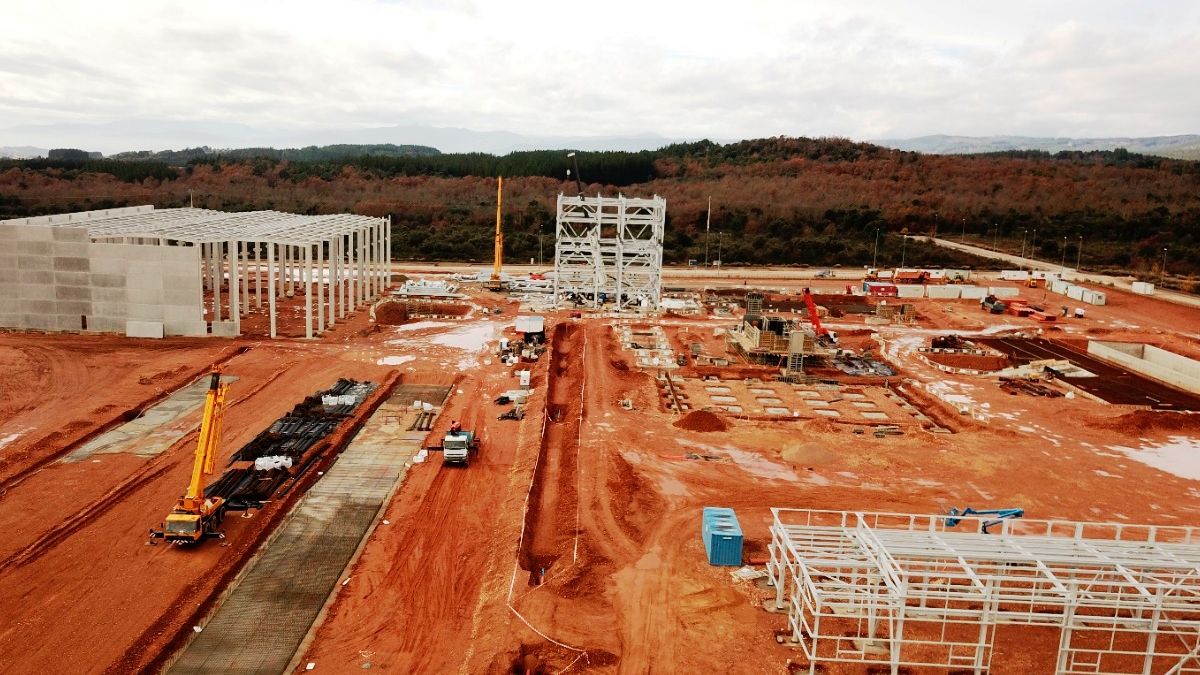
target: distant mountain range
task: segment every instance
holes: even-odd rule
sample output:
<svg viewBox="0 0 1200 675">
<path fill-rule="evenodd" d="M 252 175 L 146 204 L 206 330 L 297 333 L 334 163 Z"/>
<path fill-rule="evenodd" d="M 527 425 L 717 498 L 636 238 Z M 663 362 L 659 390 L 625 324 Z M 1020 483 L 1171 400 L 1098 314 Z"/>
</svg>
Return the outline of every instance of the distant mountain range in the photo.
<svg viewBox="0 0 1200 675">
<path fill-rule="evenodd" d="M 288 148 L 342 144 L 385 144 L 430 146 L 445 153 L 480 152 L 500 155 L 519 150 L 572 149 L 583 151 L 618 150 L 634 151 L 655 149 L 672 143 L 699 140 L 694 138 L 672 138 L 650 133 L 618 136 L 528 136 L 505 131 L 477 131 L 463 128 L 408 125 L 367 128 L 315 129 L 270 129 L 230 123 L 151 120 L 16 126 L 0 129 L 0 142 L 25 143 L 41 147 L 0 147 L 0 156 L 45 156 L 45 148 L 76 148 L 101 151 L 107 154 L 204 146 L 215 148 L 269 147 Z"/>
<path fill-rule="evenodd" d="M 698 138 L 669 137 L 651 133 L 609 136 L 529 136 L 506 131 L 477 131 L 471 129 L 410 124 L 370 128 L 276 129 L 231 123 L 156 120 L 97 123 L 68 123 L 18 126 L 0 129 L 0 142 L 20 143 L 29 145 L 0 146 L 0 157 L 23 158 L 45 156 L 48 148 L 78 148 L 112 155 L 117 153 L 174 150 L 204 146 L 220 149 L 249 148 L 301 148 L 310 146 L 394 144 L 400 146 L 426 146 L 444 153 L 480 152 L 498 155 L 520 150 L 571 149 L 583 151 L 622 150 L 629 151 L 652 150 L 674 143 L 689 142 Z M 1096 138 L 933 135 L 902 139 L 879 139 L 868 141 L 885 147 L 931 154 L 972 154 L 1014 150 L 1073 151 L 1109 150 L 1121 148 L 1140 154 L 1200 160 L 1200 135 Z M 731 139 L 710 139 L 720 143 L 730 143 Z"/>
<path fill-rule="evenodd" d="M 1185 159 L 1200 159 L 1200 135 L 1157 136 L 1153 137 L 1075 138 L 1057 138 L 1014 136 L 986 136 L 980 137 L 941 135 L 932 135 L 905 139 L 877 139 L 870 142 L 886 147 L 929 154 L 968 154 L 997 152 L 1013 150 L 1041 150 L 1047 152 L 1109 150 L 1122 148 L 1135 153 Z"/>
</svg>

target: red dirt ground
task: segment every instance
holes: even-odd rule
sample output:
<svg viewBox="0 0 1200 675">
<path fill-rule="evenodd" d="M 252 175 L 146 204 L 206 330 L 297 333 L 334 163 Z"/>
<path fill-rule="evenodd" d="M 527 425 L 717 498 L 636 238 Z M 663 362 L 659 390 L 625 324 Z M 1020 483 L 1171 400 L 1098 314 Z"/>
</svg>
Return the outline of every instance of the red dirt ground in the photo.
<svg viewBox="0 0 1200 675">
<path fill-rule="evenodd" d="M 368 325 L 363 312 L 318 341 L 137 342 L 118 337 L 1 335 L 0 358 L 23 374 L 0 398 L 0 439 L 19 433 L 0 453 L 0 476 L 10 487 L 0 499 L 0 561 L 0 664 L 6 672 L 136 672 L 160 661 L 282 512 L 283 504 L 230 524 L 228 543 L 189 551 L 145 545 L 146 530 L 159 522 L 186 481 L 194 438 L 190 433 L 154 460 L 114 456 L 67 466 L 53 461 L 79 439 L 184 382 L 223 356 L 237 380 L 226 424 L 226 451 L 232 451 L 302 397 L 344 376 L 377 380 L 397 375 L 410 382 L 456 382 L 456 392 L 432 437 L 453 417 L 481 431 L 483 451 L 469 469 L 445 468 L 435 462 L 414 466 L 365 548 L 299 662 L 315 661 L 320 672 L 362 672 L 364 662 L 394 672 L 510 673 L 514 664 L 536 656 L 545 672 L 782 672 L 801 655 L 772 639 L 787 618 L 760 608 L 767 591 L 707 565 L 698 529 L 703 506 L 734 506 L 745 533 L 748 562 L 765 555 L 771 506 L 930 513 L 957 507 L 1023 507 L 1029 516 L 1186 525 L 1200 520 L 1200 482 L 1156 469 L 1115 448 L 1200 436 L 1197 417 L 1131 411 L 1081 398 L 1049 400 L 1007 395 L 985 377 L 948 375 L 919 360 L 917 349 L 945 329 L 1042 330 L 1070 340 L 1103 330 L 1106 339 L 1147 339 L 1195 354 L 1200 312 L 1110 293 L 1110 304 L 1051 328 L 1017 317 L 982 314 L 975 303 L 918 303 L 919 326 L 878 326 L 879 352 L 901 371 L 891 382 L 954 433 L 934 435 L 906 425 L 903 435 L 878 438 L 826 421 L 739 420 L 725 431 L 690 431 L 692 421 L 660 408 L 653 374 L 636 370 L 617 342 L 609 318 L 568 321 L 562 314 L 549 314 L 551 350 L 532 367 L 534 392 L 523 422 L 498 421 L 493 396 L 515 385 L 512 369 L 433 341 L 476 320 L 413 330 Z M 993 674 L 1042 672 L 1057 643 L 1053 634 L 1007 626 L 999 632 Z M 675 344 L 687 344 L 690 332 L 718 349 L 709 319 L 664 321 Z M 961 415 L 925 389 L 969 399 L 978 416 Z M 488 293 L 473 300 L 505 311 L 495 322 L 510 321 L 516 306 Z M 865 329 L 861 316 L 834 320 L 838 331 Z M 861 669 L 829 668 L 826 673 L 860 673 Z"/>
</svg>

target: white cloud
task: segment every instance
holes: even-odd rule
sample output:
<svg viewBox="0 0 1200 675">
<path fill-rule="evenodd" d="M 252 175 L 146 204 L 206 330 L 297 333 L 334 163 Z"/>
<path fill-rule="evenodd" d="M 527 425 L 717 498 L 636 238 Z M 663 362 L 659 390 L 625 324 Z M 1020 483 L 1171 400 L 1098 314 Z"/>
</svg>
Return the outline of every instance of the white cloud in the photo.
<svg viewBox="0 0 1200 675">
<path fill-rule="evenodd" d="M 654 132 L 669 136 L 729 138 L 775 135 L 844 135 L 859 138 L 926 134 L 1147 135 L 1196 132 L 1200 96 L 1193 80 L 1200 69 L 1200 3 L 1096 1 L 976 3 L 953 2 L 604 2 L 373 2 L 117 1 L 101 3 L 44 0 L 6 7 L 6 40 L 0 42 L 0 127 L 48 123 L 144 120 L 208 121 L 284 129 L 345 128 L 413 124 L 508 130 L 531 135 L 609 135 Z"/>
</svg>

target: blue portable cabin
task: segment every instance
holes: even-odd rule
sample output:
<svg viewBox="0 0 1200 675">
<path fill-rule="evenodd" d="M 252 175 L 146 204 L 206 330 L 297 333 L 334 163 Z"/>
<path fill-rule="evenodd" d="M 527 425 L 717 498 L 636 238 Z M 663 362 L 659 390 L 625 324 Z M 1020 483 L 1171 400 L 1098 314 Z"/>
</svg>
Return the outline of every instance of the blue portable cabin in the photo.
<svg viewBox="0 0 1200 675">
<path fill-rule="evenodd" d="M 705 507 L 703 511 L 702 524 L 702 535 L 708 560 L 711 565 L 730 566 L 738 566 L 742 565 L 743 533 L 733 509 L 722 507 Z"/>
</svg>

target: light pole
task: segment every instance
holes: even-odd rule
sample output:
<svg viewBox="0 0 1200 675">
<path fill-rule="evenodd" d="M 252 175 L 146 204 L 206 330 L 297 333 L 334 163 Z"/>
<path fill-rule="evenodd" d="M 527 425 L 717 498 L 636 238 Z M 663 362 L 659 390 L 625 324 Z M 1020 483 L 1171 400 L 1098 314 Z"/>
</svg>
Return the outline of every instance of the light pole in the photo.
<svg viewBox="0 0 1200 675">
<path fill-rule="evenodd" d="M 1081 264 L 1081 260 L 1082 240 L 1083 238 L 1081 234 L 1078 238 L 1077 251 L 1077 261 L 1076 270 L 1079 271 Z"/>
<path fill-rule="evenodd" d="M 962 237 L 961 241 L 965 243 L 966 218 L 964 216 L 962 219 Z"/>
<path fill-rule="evenodd" d="M 880 232 L 880 228 L 876 227 L 876 233 L 875 242 L 873 256 L 872 268 L 877 268 L 877 257 L 879 241 Z"/>
<path fill-rule="evenodd" d="M 1026 247 L 1026 236 L 1027 230 L 1023 228 L 1022 233 L 1022 246 L 1020 255 L 1022 270 L 1024 266 L 1025 253 Z"/>
<path fill-rule="evenodd" d="M 999 231 L 998 224 L 994 223 L 993 242 L 993 248 L 998 251 L 998 237 Z"/>
<path fill-rule="evenodd" d="M 901 265 L 902 269 L 905 265 L 906 255 L 906 246 L 908 234 L 903 235 L 902 254 L 902 260 Z"/>
<path fill-rule="evenodd" d="M 1160 279 L 1159 286 L 1162 287 L 1165 275 L 1165 267 L 1166 265 L 1168 248 L 1164 246 L 1163 251 L 1163 259 L 1162 264 L 1160 268 Z"/>
<path fill-rule="evenodd" d="M 711 195 L 708 198 L 708 207 L 706 217 L 705 244 L 705 267 L 709 267 L 709 236 L 711 221 Z"/>
<path fill-rule="evenodd" d="M 938 213 L 935 211 L 933 214 L 934 220 L 933 233 L 933 237 L 937 237 L 937 229 Z"/>
<path fill-rule="evenodd" d="M 1065 247 L 1067 242 L 1067 237 L 1063 237 L 1062 252 L 1062 259 L 1060 265 L 1060 274 L 1065 273 L 1065 259 L 1066 251 Z"/>
<path fill-rule="evenodd" d="M 1036 260 L 1036 228 L 1033 228 L 1031 240 L 1030 245 L 1030 257 Z"/>
</svg>

